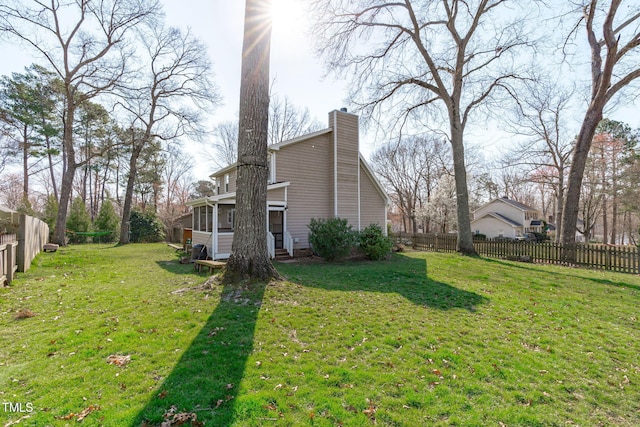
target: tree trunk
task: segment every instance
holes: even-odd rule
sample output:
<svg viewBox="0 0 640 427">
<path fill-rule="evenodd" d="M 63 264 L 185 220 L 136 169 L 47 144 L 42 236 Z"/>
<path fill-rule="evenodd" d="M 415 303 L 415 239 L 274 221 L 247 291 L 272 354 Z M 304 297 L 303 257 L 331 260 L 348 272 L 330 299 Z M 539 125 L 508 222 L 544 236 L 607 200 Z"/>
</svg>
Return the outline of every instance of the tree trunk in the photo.
<svg viewBox="0 0 640 427">
<path fill-rule="evenodd" d="M 135 176 L 137 172 L 137 162 L 144 144 L 140 143 L 136 145 L 134 141 L 134 145 L 129 162 L 129 174 L 126 189 L 123 208 L 122 209 L 122 214 L 119 243 L 122 245 L 129 243 L 130 223 L 129 223 L 132 204 L 133 193 L 135 181 Z"/>
<path fill-rule="evenodd" d="M 75 114 L 75 105 L 71 94 L 67 90 L 65 115 L 63 117 L 64 128 L 63 135 L 64 162 L 64 166 L 60 192 L 60 198 L 54 233 L 53 242 L 66 247 L 66 242 L 65 235 L 67 214 L 71 196 L 72 188 L 76 170 L 75 151 L 73 144 L 73 125 Z"/>
<path fill-rule="evenodd" d="M 270 1 L 246 0 L 245 9 L 243 52 L 240 93 L 236 205 L 235 225 L 231 256 L 228 261 L 224 279 L 225 283 L 237 283 L 244 280 L 266 281 L 278 275 L 271 263 L 267 248 L 267 181 L 268 177 L 267 158 L 269 95 L 269 70 L 271 27 L 271 19 L 269 13 Z"/>
<path fill-rule="evenodd" d="M 451 120 L 451 140 L 455 179 L 458 223 L 458 228 L 457 251 L 464 255 L 477 255 L 473 243 L 473 236 L 471 231 L 470 220 L 469 200 L 464 152 L 462 125 Z"/>
<path fill-rule="evenodd" d="M 23 203 L 28 200 L 29 190 L 29 174 L 28 165 L 29 151 L 28 130 L 28 126 L 25 124 L 23 127 L 23 133 L 22 137 L 23 141 L 22 146 L 23 144 L 23 190 L 22 201 Z"/>
<path fill-rule="evenodd" d="M 53 187 L 53 193 L 56 201 L 59 201 L 58 196 L 58 190 L 55 177 L 53 158 L 51 151 L 51 146 L 50 137 L 47 135 L 45 138 L 47 150 L 48 161 L 52 187 Z"/>
<path fill-rule="evenodd" d="M 576 142 L 570 169 L 568 180 L 568 185 L 563 209 L 562 228 L 562 238 L 561 243 L 567 245 L 573 245 L 575 241 L 576 226 L 578 221 L 580 192 L 582 185 L 587 158 L 590 150 L 592 140 L 595 134 L 596 128 L 602 118 L 602 110 L 605 102 L 601 103 L 592 102 L 587 111 Z M 575 253 L 569 252 L 565 257 L 565 261 L 571 262 L 575 261 Z"/>
</svg>

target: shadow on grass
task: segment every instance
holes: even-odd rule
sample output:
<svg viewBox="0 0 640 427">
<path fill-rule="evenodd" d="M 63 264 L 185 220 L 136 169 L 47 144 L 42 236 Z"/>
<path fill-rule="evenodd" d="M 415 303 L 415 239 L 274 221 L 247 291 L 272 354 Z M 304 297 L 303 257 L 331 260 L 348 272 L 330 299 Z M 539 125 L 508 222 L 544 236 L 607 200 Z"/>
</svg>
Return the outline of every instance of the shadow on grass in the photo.
<svg viewBox="0 0 640 427">
<path fill-rule="evenodd" d="M 301 285 L 329 290 L 358 291 L 380 293 L 396 293 L 417 305 L 442 310 L 457 309 L 461 308 L 474 312 L 477 306 L 488 301 L 486 297 L 428 278 L 426 260 L 402 255 L 394 255 L 391 259 L 384 261 L 366 261 L 335 263 L 295 264 L 278 264 L 278 270 L 292 281 Z"/>
<path fill-rule="evenodd" d="M 195 270 L 193 263 L 182 264 L 178 258 L 173 260 L 168 260 L 156 261 L 156 264 L 162 269 L 174 274 L 192 274 L 196 275 L 200 274 Z"/>
<path fill-rule="evenodd" d="M 239 386 L 243 376 L 246 362 L 253 349 L 253 340 L 257 318 L 266 285 L 260 285 L 254 292 L 242 291 L 225 287 L 222 292 L 221 301 L 197 336 L 151 399 L 133 422 L 132 427 L 144 425 L 158 425 L 165 421 L 163 415 L 169 412 L 172 406 L 176 407 L 177 412 L 195 413 L 199 422 L 205 421 L 205 425 L 224 426 L 231 424 L 234 417 L 234 401 L 238 394 Z M 181 424 L 177 423 L 169 425 L 191 425 L 190 421 Z"/>
<path fill-rule="evenodd" d="M 234 405 L 244 373 L 247 360 L 253 349 L 253 342 L 257 319 L 265 289 L 263 285 L 252 293 L 240 293 L 235 289 L 224 287 L 220 302 L 204 326 L 163 383 L 154 393 L 153 397 L 132 423 L 132 427 L 144 425 L 158 425 L 165 421 L 164 415 L 175 405 L 177 412 L 195 413 L 200 421 L 205 421 L 206 425 L 225 426 L 232 424 L 236 415 Z M 476 306 L 488 300 L 483 296 L 430 279 L 427 275 L 426 260 L 394 255 L 392 260 L 381 262 L 349 262 L 334 264 L 278 264 L 278 270 L 292 281 L 304 286 L 348 292 L 353 291 L 380 293 L 398 293 L 415 304 L 441 310 L 461 308 L 474 312 Z M 182 272 L 183 265 L 168 261 L 158 263 L 161 267 L 170 271 Z"/>
<path fill-rule="evenodd" d="M 635 284 L 620 281 L 616 282 L 606 279 L 600 279 L 592 277 L 586 277 L 577 273 L 588 269 L 580 266 L 570 267 L 562 266 L 565 268 L 573 268 L 573 271 L 577 274 L 572 274 L 560 273 L 556 271 L 552 272 L 535 266 L 539 266 L 554 265 L 552 264 L 531 264 L 523 263 L 509 262 L 491 258 L 481 258 L 484 262 L 501 265 L 506 267 L 527 270 L 539 274 L 548 274 L 582 280 L 599 284 L 609 285 L 618 287 L 622 287 L 640 291 L 640 286 Z M 608 272 L 599 269 L 591 269 L 590 271 Z M 632 275 L 629 275 L 629 278 L 636 277 Z M 619 273 L 623 275 L 628 273 Z"/>
</svg>

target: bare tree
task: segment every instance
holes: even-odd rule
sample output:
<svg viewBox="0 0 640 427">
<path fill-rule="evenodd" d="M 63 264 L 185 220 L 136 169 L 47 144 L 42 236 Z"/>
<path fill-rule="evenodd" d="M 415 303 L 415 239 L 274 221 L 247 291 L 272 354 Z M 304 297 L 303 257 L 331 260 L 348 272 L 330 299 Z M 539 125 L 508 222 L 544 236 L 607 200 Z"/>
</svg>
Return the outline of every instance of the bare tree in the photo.
<svg viewBox="0 0 640 427">
<path fill-rule="evenodd" d="M 128 114 L 131 120 L 131 127 L 139 129 L 139 135 L 130 139 L 132 143 L 129 161 L 129 174 L 123 206 L 120 239 L 121 244 L 128 243 L 129 235 L 128 229 L 138 160 L 143 150 L 155 140 L 171 141 L 185 135 L 196 137 L 202 134 L 202 111 L 217 104 L 219 98 L 211 80 L 211 65 L 206 56 L 206 50 L 203 44 L 189 32 L 185 33 L 176 28 L 160 26 L 149 27 L 148 32 L 141 32 L 141 42 L 144 46 L 147 57 L 143 59 L 146 64 L 131 85 L 123 85 L 120 91 L 122 98 L 121 106 Z"/>
<path fill-rule="evenodd" d="M 588 156 L 596 129 L 603 116 L 603 110 L 616 94 L 626 88 L 640 77 L 639 55 L 640 51 L 640 5 L 636 2 L 627 1 L 627 7 L 621 10 L 622 0 L 611 0 L 602 4 L 595 0 L 581 1 L 579 9 L 581 17 L 574 30 L 584 26 L 591 55 L 591 90 L 589 101 L 575 145 L 568 181 L 561 228 L 562 244 L 574 244 L 575 234 L 580 206 L 579 200 Z M 567 251 L 564 256 L 571 262 L 575 256 L 575 251 Z"/>
<path fill-rule="evenodd" d="M 225 122 L 218 124 L 215 129 L 215 141 L 213 144 L 214 153 L 207 153 L 210 158 L 219 168 L 223 168 L 236 162 L 237 158 L 238 136 L 238 121 L 225 121 Z"/>
<path fill-rule="evenodd" d="M 268 171 L 267 156 L 269 100 L 269 68 L 271 33 L 270 0 L 245 0 L 244 35 L 242 57 L 238 146 L 236 208 L 236 222 L 231 253 L 224 276 L 224 281 L 228 283 L 237 283 L 243 279 L 266 281 L 278 275 L 270 261 L 266 242 L 267 232 L 267 191 Z"/>
<path fill-rule="evenodd" d="M 157 0 L 108 0 L 97 2 L 83 0 L 74 2 L 42 1 L 26 2 L 19 0 L 7 0 L 0 5 L 0 30 L 25 44 L 45 59 L 62 82 L 65 103 L 64 107 L 63 146 L 66 158 L 66 168 L 63 173 L 60 191 L 60 200 L 53 241 L 65 245 L 65 226 L 73 181 L 77 167 L 81 166 L 76 159 L 73 130 L 76 109 L 81 104 L 113 88 L 125 71 L 125 61 L 129 53 L 125 36 L 130 30 L 144 20 L 153 18 L 159 11 Z"/>
<path fill-rule="evenodd" d="M 271 145 L 322 129 L 323 125 L 318 121 L 311 118 L 308 108 L 299 108 L 292 104 L 286 96 L 283 100 L 277 96 L 270 99 L 268 142 Z"/>
<path fill-rule="evenodd" d="M 546 76 L 546 78 L 522 81 L 517 94 L 511 93 L 516 102 L 512 120 L 508 120 L 508 130 L 514 134 L 526 139 L 503 157 L 503 163 L 512 166 L 516 165 L 525 168 L 532 182 L 552 188 L 555 200 L 554 221 L 559 225 L 562 220 L 562 209 L 564 205 L 565 183 L 573 146 L 573 136 L 567 135 L 567 126 L 564 118 L 569 112 L 569 104 L 573 91 L 565 90 Z M 556 233 L 556 240 L 560 240 L 560 234 Z"/>
<path fill-rule="evenodd" d="M 406 137 L 397 142 L 384 145 L 374 152 L 371 158 L 371 163 L 376 173 L 380 177 L 400 209 L 403 219 L 403 228 L 405 232 L 418 232 L 418 217 L 417 213 L 430 199 L 431 193 L 440 178 L 446 172 L 446 165 L 450 164 L 450 151 L 446 145 L 435 137 Z"/>
<path fill-rule="evenodd" d="M 382 0 L 333 1 L 315 0 L 311 3 L 319 16 L 315 32 L 320 38 L 319 51 L 325 56 L 328 67 L 337 72 L 350 72 L 353 91 L 350 97 L 366 115 L 377 113 L 379 117 L 393 113 L 401 125 L 425 116 L 425 112 L 440 113 L 448 122 L 447 132 L 452 149 L 456 186 L 458 229 L 458 251 L 464 254 L 475 254 L 470 226 L 470 217 L 464 137 L 465 130 L 477 108 L 489 101 L 498 89 L 518 76 L 511 56 L 521 47 L 527 45 L 523 19 L 510 20 L 519 7 L 518 2 L 506 0 L 439 0 L 425 1 L 405 0 L 390 2 Z"/>
<path fill-rule="evenodd" d="M 282 100 L 276 96 L 271 96 L 269 110 L 269 119 L 268 144 L 271 145 L 322 129 L 323 125 L 315 119 L 311 119 L 308 109 L 302 109 L 293 105 L 286 97 Z M 217 126 L 215 130 L 216 140 L 213 146 L 214 150 L 209 156 L 218 167 L 222 168 L 234 163 L 237 159 L 238 123 L 233 121 L 225 121 Z"/>
</svg>

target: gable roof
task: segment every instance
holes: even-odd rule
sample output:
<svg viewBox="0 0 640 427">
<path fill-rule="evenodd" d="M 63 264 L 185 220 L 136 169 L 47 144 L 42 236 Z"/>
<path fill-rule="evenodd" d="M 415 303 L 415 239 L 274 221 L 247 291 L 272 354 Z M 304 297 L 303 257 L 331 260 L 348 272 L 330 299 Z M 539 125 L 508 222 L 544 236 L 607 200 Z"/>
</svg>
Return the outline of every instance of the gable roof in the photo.
<svg viewBox="0 0 640 427">
<path fill-rule="evenodd" d="M 522 227 L 522 224 L 512 220 L 509 218 L 496 212 L 489 212 L 479 218 L 474 219 L 471 223 L 477 222 L 481 219 L 488 217 L 492 217 L 513 227 Z"/>
<path fill-rule="evenodd" d="M 502 197 L 494 199 L 478 208 L 474 212 L 478 211 L 483 208 L 496 202 L 500 202 L 505 203 L 519 210 L 524 211 L 533 211 L 537 212 L 538 210 L 534 208 L 506 197 Z"/>
<path fill-rule="evenodd" d="M 315 132 L 300 136 L 268 146 L 268 151 L 276 151 L 280 150 L 280 148 L 295 144 L 312 138 L 318 136 L 329 133 L 334 129 L 330 128 L 327 128 Z M 218 175 L 229 172 L 237 168 L 237 161 L 231 164 L 210 174 L 209 177 L 212 178 Z"/>
<path fill-rule="evenodd" d="M 503 198 L 495 199 L 501 201 L 523 211 L 536 211 L 538 210 L 522 203 L 509 199 L 506 197 L 501 197 Z"/>
</svg>

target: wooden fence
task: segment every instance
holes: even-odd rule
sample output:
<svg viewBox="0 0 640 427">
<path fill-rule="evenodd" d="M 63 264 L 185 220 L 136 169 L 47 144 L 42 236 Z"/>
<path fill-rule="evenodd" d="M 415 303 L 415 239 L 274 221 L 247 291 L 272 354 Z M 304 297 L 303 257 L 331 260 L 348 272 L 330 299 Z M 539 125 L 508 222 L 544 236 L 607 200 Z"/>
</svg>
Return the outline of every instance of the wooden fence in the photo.
<svg viewBox="0 0 640 427">
<path fill-rule="evenodd" d="M 494 241 L 478 240 L 473 242 L 476 251 L 483 256 L 567 265 L 575 265 L 633 274 L 640 274 L 640 255 L 638 246 L 622 246 L 595 244 L 578 244 L 567 247 L 560 244 L 548 242 L 541 243 L 510 240 Z M 406 235 L 396 235 L 392 235 L 395 241 L 411 245 L 414 249 L 425 251 L 456 252 L 457 236 L 449 234 L 443 235 L 430 234 Z M 566 261 L 566 251 L 575 251 L 575 261 L 570 263 Z"/>
<path fill-rule="evenodd" d="M 45 222 L 37 218 L 21 214 L 18 235 L 19 248 L 17 257 L 18 271 L 25 272 L 30 268 L 31 262 L 49 240 L 49 227 Z"/>
<path fill-rule="evenodd" d="M 0 286 L 10 283 L 14 278 L 18 268 L 17 263 L 17 249 L 18 245 L 17 236 L 14 234 L 4 234 L 0 236 Z"/>
</svg>

